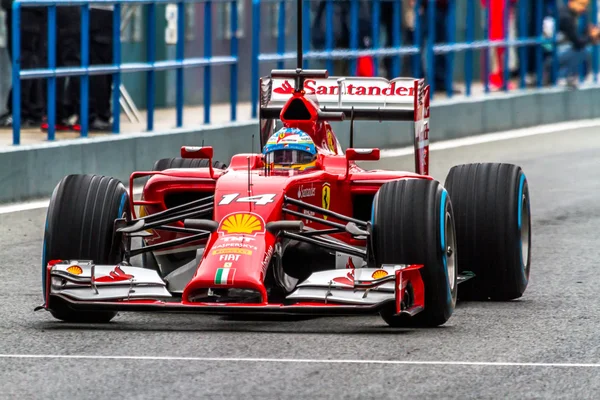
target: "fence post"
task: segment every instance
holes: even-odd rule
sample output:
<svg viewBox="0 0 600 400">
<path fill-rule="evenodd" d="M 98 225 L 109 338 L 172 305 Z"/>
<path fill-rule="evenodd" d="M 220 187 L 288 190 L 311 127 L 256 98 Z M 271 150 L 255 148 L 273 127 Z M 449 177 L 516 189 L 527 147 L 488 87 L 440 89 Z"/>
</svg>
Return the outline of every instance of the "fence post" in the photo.
<svg viewBox="0 0 600 400">
<path fill-rule="evenodd" d="M 454 45 L 455 44 L 456 22 L 456 0 L 449 0 L 449 11 L 446 17 L 446 35 L 448 39 L 447 43 Z M 445 62 L 446 70 L 445 83 L 447 95 L 449 98 L 453 97 L 453 84 L 454 62 L 454 50 L 452 50 L 443 55 L 446 59 L 446 64 Z"/>
<path fill-rule="evenodd" d="M 304 46 L 303 51 L 305 53 L 311 49 L 310 30 L 310 24 L 311 20 L 310 15 L 310 0 L 303 0 L 303 11 L 302 9 L 303 14 L 302 18 L 303 30 L 302 29 L 303 35 L 303 40 Z M 309 61 L 303 56 L 303 68 L 308 69 L 309 67 Z"/>
<path fill-rule="evenodd" d="M 120 130 L 120 95 L 121 75 L 120 71 L 121 65 L 121 50 L 120 31 L 121 3 L 114 4 L 113 21 L 113 64 L 117 69 L 113 75 L 113 120 L 113 133 L 118 134 Z"/>
<path fill-rule="evenodd" d="M 415 22 L 414 45 L 418 47 L 418 51 L 413 57 L 413 69 L 415 77 L 421 77 L 421 67 L 423 54 L 422 27 L 422 19 L 420 16 L 421 1 L 425 2 L 429 0 L 416 0 L 414 8 Z"/>
<path fill-rule="evenodd" d="M 176 53 L 176 61 L 181 64 L 176 71 L 176 127 L 182 127 L 183 123 L 184 91 L 184 76 L 183 63 L 185 56 L 184 52 L 185 38 L 185 33 L 184 29 L 185 25 L 185 5 L 181 0 L 177 5 L 177 30 Z"/>
<path fill-rule="evenodd" d="M 592 52 L 592 59 L 593 81 L 596 83 L 598 79 L 598 45 L 597 43 L 593 45 Z M 598 26 L 598 5 L 597 1 L 592 1 L 591 4 L 592 5 L 591 10 L 591 19 L 594 26 Z"/>
<path fill-rule="evenodd" d="M 475 0 L 467 0 L 466 28 L 466 41 L 471 46 L 474 40 L 475 8 Z M 465 72 L 466 94 L 467 97 L 471 96 L 473 73 L 473 51 L 470 47 L 465 54 Z"/>
<path fill-rule="evenodd" d="M 558 16 L 558 9 L 555 4 L 552 8 L 552 14 L 554 18 L 555 24 L 555 29 L 553 30 L 552 45 L 552 75 L 551 73 L 552 86 L 556 86 L 557 81 L 558 77 L 558 63 L 557 42 L 557 38 Z"/>
<path fill-rule="evenodd" d="M 238 26 L 238 5 L 237 0 L 233 0 L 231 4 L 231 56 L 237 60 L 230 66 L 230 88 L 231 110 L 231 121 L 237 121 L 237 115 L 238 75 L 238 40 L 237 36 Z"/>
<path fill-rule="evenodd" d="M 148 4 L 147 25 L 147 47 L 146 49 L 148 62 L 154 64 L 156 60 L 156 4 L 153 3 Z M 146 102 L 147 112 L 147 131 L 153 131 L 154 127 L 155 88 L 155 71 L 150 69 L 147 73 Z"/>
<path fill-rule="evenodd" d="M 208 0 L 205 4 L 204 11 L 204 57 L 209 60 L 212 56 L 212 1 Z M 209 63 L 204 69 L 204 123 L 209 125 L 210 121 L 211 86 L 211 67 Z"/>
<path fill-rule="evenodd" d="M 499 64 L 501 62 L 503 66 L 503 89 L 506 93 L 509 89 L 509 61 L 510 51 L 511 47 L 506 43 L 509 39 L 509 22 L 510 8 L 509 0 L 504 0 L 503 26 L 504 35 L 503 39 L 505 43 L 504 46 L 504 56 L 503 60 L 499 60 Z"/>
<path fill-rule="evenodd" d="M 89 72 L 87 72 L 80 77 L 80 117 L 81 137 L 88 137 L 89 121 Z M 81 64 L 82 68 L 89 68 L 89 62 L 90 24 L 90 4 L 80 5 L 81 9 Z M 116 87 L 115 90 L 119 90 Z"/>
<path fill-rule="evenodd" d="M 279 56 L 283 56 L 285 52 L 285 43 L 286 35 L 285 30 L 287 25 L 286 22 L 286 0 L 282 0 L 277 3 L 278 5 L 278 13 L 277 36 L 277 52 Z M 285 63 L 283 59 L 277 60 L 277 69 L 284 69 L 284 65 Z"/>
<path fill-rule="evenodd" d="M 326 23 L 325 42 L 325 50 L 330 53 L 333 49 L 334 43 L 334 33 L 332 28 L 334 23 L 333 18 L 333 5 L 332 0 L 326 0 L 326 15 L 325 19 Z M 335 75 L 334 71 L 334 67 L 333 60 L 329 56 L 326 60 L 326 68 L 329 72 L 330 75 Z"/>
<path fill-rule="evenodd" d="M 430 86 L 430 99 L 433 99 L 435 91 L 435 75 L 434 71 L 435 65 L 435 58 L 434 47 L 436 31 L 435 20 L 436 5 L 434 0 L 424 0 L 428 1 L 427 8 L 427 31 L 426 54 L 427 68 L 426 73 L 427 81 Z"/>
<path fill-rule="evenodd" d="M 350 27 L 359 27 L 359 7 L 358 0 L 351 0 L 350 9 Z M 354 51 L 358 50 L 358 38 L 359 34 L 358 29 L 350 29 L 350 50 Z M 357 75 L 357 57 L 353 56 L 350 60 L 350 74 Z"/>
<path fill-rule="evenodd" d="M 392 38 L 387 38 L 388 42 L 391 40 L 393 49 L 397 49 L 401 48 L 402 44 L 402 31 L 403 33 L 401 18 L 402 15 L 401 10 L 401 0 L 393 0 L 392 33 Z M 392 64 L 392 71 L 386 71 L 391 78 L 400 76 L 401 60 L 401 56 L 397 54 L 393 56 L 391 66 Z"/>
<path fill-rule="evenodd" d="M 20 69 L 20 48 L 21 50 L 20 44 L 21 8 L 19 0 L 17 0 L 12 3 L 12 70 L 12 103 L 13 125 L 13 145 L 19 145 L 20 143 L 21 104 L 21 92 Z"/>
<path fill-rule="evenodd" d="M 524 89 L 526 85 L 525 78 L 526 73 L 527 69 L 527 55 L 526 51 L 529 49 L 525 46 L 519 45 L 518 51 L 519 55 L 519 72 L 520 88 Z M 525 1 L 519 1 L 518 4 L 517 18 L 518 24 L 518 33 L 517 37 L 520 40 L 529 36 L 525 34 L 526 29 L 525 10 Z"/>
<path fill-rule="evenodd" d="M 490 13 L 491 0 L 485 0 L 484 21 L 484 37 L 487 43 L 484 52 L 483 51 L 484 57 L 483 79 L 484 85 L 484 92 L 488 94 L 490 90 L 489 85 L 490 61 L 490 31 L 489 27 L 491 20 L 491 11 Z"/>
<path fill-rule="evenodd" d="M 51 141 L 55 140 L 56 116 L 56 76 L 52 76 L 48 78 L 47 90 L 48 90 L 47 98 L 48 104 L 47 108 L 48 130 L 48 140 Z M 56 69 L 56 37 L 57 33 L 56 20 L 56 5 L 48 7 L 48 68 L 54 70 Z"/>
<path fill-rule="evenodd" d="M 252 43 L 251 76 L 251 118 L 258 118 L 259 86 L 259 79 L 260 75 L 259 64 L 259 54 L 260 48 L 259 44 L 260 36 L 260 0 L 253 0 L 252 5 L 252 24 L 251 28 L 252 32 Z"/>
<path fill-rule="evenodd" d="M 373 0 L 372 28 L 372 40 L 373 44 L 372 46 L 374 50 L 378 50 L 380 47 L 380 41 L 379 36 L 381 23 L 380 12 L 381 7 L 380 0 Z M 380 56 L 373 56 L 374 66 L 374 75 L 379 77 L 379 66 Z"/>
<path fill-rule="evenodd" d="M 536 13 L 535 17 L 536 23 L 536 28 L 535 32 L 539 44 L 543 40 L 542 31 L 543 7 L 542 0 L 533 0 L 536 1 L 536 8 L 535 6 Z M 536 61 L 537 83 L 537 87 L 541 87 L 542 85 L 543 74 L 542 55 L 543 57 L 541 45 L 536 45 Z"/>
</svg>

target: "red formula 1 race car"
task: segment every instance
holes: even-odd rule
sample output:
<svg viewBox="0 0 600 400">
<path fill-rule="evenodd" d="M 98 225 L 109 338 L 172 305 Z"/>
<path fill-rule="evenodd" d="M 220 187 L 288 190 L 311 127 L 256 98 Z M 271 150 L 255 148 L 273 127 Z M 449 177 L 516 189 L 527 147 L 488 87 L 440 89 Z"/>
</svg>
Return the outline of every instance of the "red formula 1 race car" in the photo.
<svg viewBox="0 0 600 400">
<path fill-rule="evenodd" d="M 233 155 L 228 166 L 213 160 L 213 147 L 182 147 L 181 158 L 157 161 L 154 171 L 132 173 L 128 191 L 120 181 L 106 176 L 69 175 L 56 186 L 48 210 L 43 253 L 44 306 L 57 319 L 76 322 L 107 322 L 120 311 L 180 312 L 213 314 L 276 313 L 319 315 L 380 314 L 390 326 L 437 326 L 445 323 L 453 313 L 457 299 L 514 299 L 522 295 L 528 283 L 530 263 L 530 207 L 527 181 L 520 167 L 507 164 L 471 164 L 452 167 L 444 185 L 428 176 L 429 88 L 420 79 L 329 78 L 326 70 L 274 70 L 270 77 L 261 79 L 260 134 L 263 153 Z M 414 121 L 415 172 L 361 169 L 355 161 L 379 160 L 379 149 L 342 149 L 328 121 L 347 119 Z M 134 179 L 147 177 L 141 200 L 133 199 Z M 134 249 L 133 238 L 141 238 L 143 245 Z"/>
</svg>

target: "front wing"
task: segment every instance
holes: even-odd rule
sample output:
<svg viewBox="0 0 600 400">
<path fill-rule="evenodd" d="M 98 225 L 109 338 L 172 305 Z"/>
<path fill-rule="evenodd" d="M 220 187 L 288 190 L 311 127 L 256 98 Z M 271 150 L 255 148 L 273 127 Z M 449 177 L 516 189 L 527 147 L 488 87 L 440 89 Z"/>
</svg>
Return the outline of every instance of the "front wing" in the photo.
<svg viewBox="0 0 600 400">
<path fill-rule="evenodd" d="M 420 265 L 385 265 L 380 268 L 335 269 L 315 273 L 295 288 L 282 303 L 215 303 L 189 302 L 173 295 L 167 289 L 167 285 L 155 271 L 127 265 L 96 265 L 91 261 L 68 260 L 51 262 L 47 265 L 44 294 L 46 301 L 42 308 L 50 310 L 67 307 L 79 311 L 125 311 L 215 314 L 288 314 L 335 315 L 374 314 L 388 307 L 395 307 L 397 314 L 414 315 L 424 309 L 424 285 L 421 278 Z"/>
</svg>

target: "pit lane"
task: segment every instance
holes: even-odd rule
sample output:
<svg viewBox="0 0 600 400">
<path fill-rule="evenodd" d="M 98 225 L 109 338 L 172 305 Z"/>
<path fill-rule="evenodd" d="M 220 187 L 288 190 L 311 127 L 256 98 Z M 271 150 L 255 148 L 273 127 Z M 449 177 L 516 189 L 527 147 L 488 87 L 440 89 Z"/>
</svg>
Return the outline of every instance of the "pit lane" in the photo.
<svg viewBox="0 0 600 400">
<path fill-rule="evenodd" d="M 45 209 L 0 214 L 0 398 L 167 398 L 171 397 L 297 399 L 336 398 L 596 398 L 600 387 L 600 347 L 596 344 L 600 327 L 600 304 L 598 271 L 600 208 L 600 136 L 594 127 L 435 151 L 431 153 L 431 174 L 443 182 L 449 168 L 456 163 L 487 161 L 520 163 L 527 175 L 531 193 L 533 230 L 531 283 L 522 299 L 506 303 L 462 303 L 444 327 L 422 330 L 397 330 L 388 328 L 380 317 L 324 318 L 309 320 L 261 320 L 243 321 L 201 316 L 178 315 L 120 314 L 109 326 L 82 326 L 57 322 L 44 312 L 33 313 L 33 308 L 41 303 L 40 258 Z M 366 164 L 371 168 L 413 169 L 412 157 L 403 156 Z M 58 355 L 66 358 L 24 357 Z M 363 363 L 370 360 L 395 362 Z"/>
</svg>

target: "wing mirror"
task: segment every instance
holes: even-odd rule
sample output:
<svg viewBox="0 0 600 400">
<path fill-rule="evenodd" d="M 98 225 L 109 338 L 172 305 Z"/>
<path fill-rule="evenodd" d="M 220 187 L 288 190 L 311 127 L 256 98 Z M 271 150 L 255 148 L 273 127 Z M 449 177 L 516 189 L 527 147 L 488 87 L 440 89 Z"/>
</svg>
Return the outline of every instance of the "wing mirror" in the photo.
<svg viewBox="0 0 600 400">
<path fill-rule="evenodd" d="M 182 158 L 187 159 L 209 159 L 208 166 L 211 179 L 216 179 L 214 174 L 213 165 L 213 157 L 214 151 L 212 146 L 182 146 L 180 153 Z"/>
<path fill-rule="evenodd" d="M 370 149 L 362 149 L 350 148 L 346 150 L 346 157 L 348 161 L 376 161 L 380 159 L 380 149 L 376 148 Z"/>
</svg>

